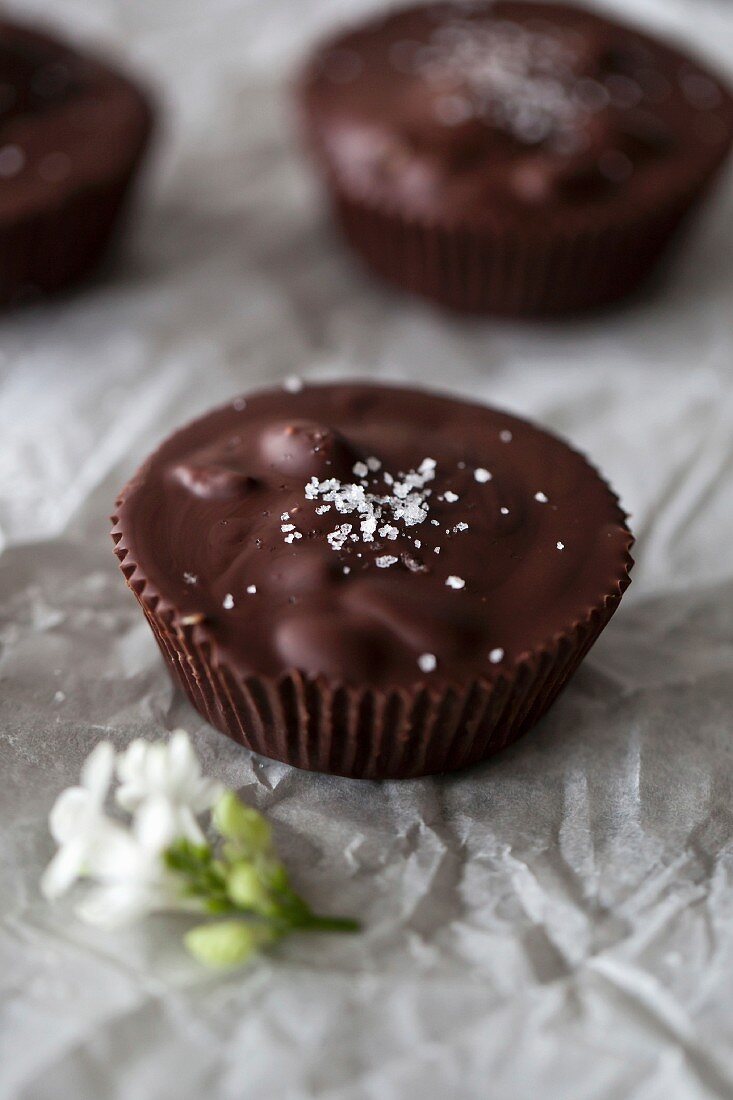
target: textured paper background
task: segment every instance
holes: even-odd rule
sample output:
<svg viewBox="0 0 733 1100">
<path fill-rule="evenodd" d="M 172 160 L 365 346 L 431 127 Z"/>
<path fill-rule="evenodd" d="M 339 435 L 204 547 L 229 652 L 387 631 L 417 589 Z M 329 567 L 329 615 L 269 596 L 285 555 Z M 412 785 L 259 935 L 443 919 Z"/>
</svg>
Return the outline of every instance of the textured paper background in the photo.
<svg viewBox="0 0 733 1100">
<path fill-rule="evenodd" d="M 364 0 L 16 0 L 15 9 L 40 13 L 129 56 L 156 80 L 169 111 L 125 256 L 103 281 L 84 295 L 0 320 L 0 888 L 0 1096 L 17 1100 L 220 1100 L 442 1100 L 447 1097 L 576 1100 L 676 1100 L 733 1095 L 733 190 L 729 176 L 665 285 L 619 313 L 565 327 L 457 323 L 385 291 L 362 276 L 334 240 L 293 142 L 285 79 L 308 41 L 334 20 L 374 6 Z M 177 423 L 236 392 L 295 372 L 314 377 L 349 374 L 440 383 L 541 419 L 591 453 L 621 494 L 638 535 L 636 580 L 620 612 L 564 697 L 533 735 L 488 766 L 444 779 L 377 785 L 307 775 L 249 756 L 212 731 L 173 693 L 148 631 L 116 568 L 106 521 L 116 491 L 153 444 Z M 358 939 L 298 939 L 250 971 L 221 979 L 203 974 L 181 953 L 178 922 L 162 918 L 122 935 L 92 934 L 74 921 L 70 905 L 46 906 L 36 881 L 52 850 L 44 819 L 56 792 L 76 779 L 83 755 L 104 735 L 123 747 L 134 735 L 156 735 L 185 724 L 211 771 L 269 813 L 302 889 L 322 910 L 362 915 L 367 929 Z M 733 5 L 727 0 L 625 0 L 638 18 L 676 33 L 731 67 Z"/>
</svg>

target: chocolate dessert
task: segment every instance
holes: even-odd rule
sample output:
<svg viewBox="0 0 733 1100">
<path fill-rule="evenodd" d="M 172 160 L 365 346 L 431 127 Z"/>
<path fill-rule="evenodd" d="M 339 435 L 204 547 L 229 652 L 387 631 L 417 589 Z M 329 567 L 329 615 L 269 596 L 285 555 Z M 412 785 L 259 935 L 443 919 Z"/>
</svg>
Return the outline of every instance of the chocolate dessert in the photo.
<svg viewBox="0 0 733 1100">
<path fill-rule="evenodd" d="M 45 34 L 0 18 L 0 303 L 15 302 L 60 289 L 88 275 L 103 255 L 117 222 L 151 130 L 151 110 L 143 93 L 119 72 Z"/>
<path fill-rule="evenodd" d="M 300 82 L 299 97 L 306 129 L 340 223 L 350 244 L 377 273 L 407 289 L 458 310 L 524 315 L 560 314 L 600 306 L 631 292 L 654 269 L 681 224 L 711 183 L 728 153 L 733 135 L 733 99 L 720 80 L 696 61 L 650 37 L 586 10 L 563 4 L 501 0 L 497 2 L 441 3 L 398 11 L 335 38 L 318 50 Z"/>
<path fill-rule="evenodd" d="M 615 496 L 584 458 L 553 436 L 506 413 L 426 392 L 366 385 L 345 384 L 260 392 L 225 405 L 175 433 L 144 465 L 120 497 L 113 535 L 117 555 L 176 679 L 203 716 L 246 747 L 303 768 L 367 778 L 418 776 L 472 764 L 508 744 L 532 726 L 555 698 L 615 610 L 629 581 L 631 537 Z"/>
</svg>

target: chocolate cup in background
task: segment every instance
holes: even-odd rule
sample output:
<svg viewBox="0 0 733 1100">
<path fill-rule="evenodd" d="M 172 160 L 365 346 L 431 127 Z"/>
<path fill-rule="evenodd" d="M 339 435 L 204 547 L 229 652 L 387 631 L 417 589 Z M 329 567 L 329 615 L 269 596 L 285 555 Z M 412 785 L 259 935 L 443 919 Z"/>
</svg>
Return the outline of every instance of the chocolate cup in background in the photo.
<svg viewBox="0 0 733 1100">
<path fill-rule="evenodd" d="M 65 67 L 78 82 L 64 99 L 41 110 L 22 112 L 0 119 L 2 145 L 21 149 L 25 162 L 17 174 L 0 182 L 0 306 L 16 305 L 69 289 L 87 280 L 102 263 L 119 236 L 135 180 L 150 141 L 155 116 L 149 96 L 115 67 L 76 50 L 55 36 L 7 21 L 0 21 L 0 46 L 43 59 L 38 66 L 52 70 Z"/>
<path fill-rule="evenodd" d="M 458 209 L 440 216 L 409 210 L 409 204 L 368 186 L 362 179 L 357 188 L 337 168 L 326 137 L 329 122 L 321 117 L 313 93 L 329 53 L 351 48 L 351 30 L 318 48 L 296 83 L 295 96 L 306 144 L 319 174 L 335 221 L 348 245 L 370 270 L 392 285 L 456 312 L 530 318 L 561 317 L 607 307 L 638 291 L 657 273 L 718 177 L 733 144 L 733 102 L 724 84 L 695 60 L 696 70 L 719 85 L 727 107 L 727 138 L 718 141 L 695 172 L 678 174 L 641 201 L 630 198 L 624 209 L 606 209 L 603 202 L 561 208 L 549 206 L 545 219 L 506 217 L 487 200 L 487 217 L 479 221 L 464 218 Z M 634 31 L 635 36 L 654 47 L 655 41 Z M 688 60 L 678 53 L 680 64 Z"/>
<path fill-rule="evenodd" d="M 168 575 L 150 580 L 160 570 L 154 559 L 140 563 L 147 553 L 134 526 L 143 522 L 134 502 L 139 501 L 175 452 L 177 464 L 193 431 L 196 450 L 209 438 L 200 430 L 208 416 L 181 429 L 161 445 L 126 486 L 117 502 L 112 538 L 123 575 L 146 617 L 173 678 L 203 718 L 238 743 L 259 754 L 303 769 L 363 779 L 403 779 L 456 770 L 479 762 L 506 747 L 534 726 L 561 692 L 614 613 L 630 580 L 632 536 L 616 496 L 586 459 L 582 467 L 607 499 L 607 525 L 619 532 L 618 548 L 605 579 L 582 613 L 547 638 L 518 651 L 515 659 L 485 678 L 471 670 L 461 682 L 455 675 L 434 677 L 416 674 L 414 681 L 383 685 L 358 684 L 359 668 L 348 683 L 320 673 L 286 667 L 267 674 L 240 666 L 218 639 L 204 612 L 191 613 L 160 589 Z M 563 445 L 575 462 L 583 456 Z M 246 617 L 237 629 L 248 630 Z M 208 415 L 224 414 L 226 406 Z"/>
</svg>

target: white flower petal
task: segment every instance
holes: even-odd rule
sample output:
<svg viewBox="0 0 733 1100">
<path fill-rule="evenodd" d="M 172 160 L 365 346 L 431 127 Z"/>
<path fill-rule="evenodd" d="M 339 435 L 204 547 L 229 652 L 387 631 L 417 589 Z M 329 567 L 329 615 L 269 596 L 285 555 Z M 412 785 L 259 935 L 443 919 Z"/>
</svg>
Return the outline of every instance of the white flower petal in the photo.
<svg viewBox="0 0 733 1100">
<path fill-rule="evenodd" d="M 171 789 L 183 795 L 186 790 L 196 784 L 201 775 L 200 765 L 193 749 L 187 733 L 183 730 L 177 730 L 173 734 L 168 745 L 167 782 Z"/>
<path fill-rule="evenodd" d="M 100 817 L 97 821 L 95 831 L 88 844 L 87 867 L 90 874 L 101 879 L 112 881 L 135 875 L 140 861 L 139 847 L 131 833 L 108 819 Z"/>
<path fill-rule="evenodd" d="M 149 798 L 140 805 L 136 812 L 134 826 L 135 836 L 142 847 L 149 852 L 160 852 L 171 845 L 173 841 L 181 836 L 176 806 L 162 794 Z"/>
<path fill-rule="evenodd" d="M 135 739 L 117 760 L 117 776 L 121 783 L 138 785 L 142 776 L 148 747 L 148 743 L 141 739 Z"/>
<path fill-rule="evenodd" d="M 77 915 L 87 923 L 110 929 L 118 928 L 142 919 L 154 910 L 147 891 L 134 883 L 117 883 L 93 888 L 76 908 Z"/>
<path fill-rule="evenodd" d="M 100 742 L 88 757 L 82 767 L 81 778 L 82 785 L 94 795 L 97 801 L 101 804 L 106 797 L 114 771 L 115 761 L 115 752 L 111 742 Z"/>
<path fill-rule="evenodd" d="M 188 806 L 179 806 L 177 812 L 177 835 L 182 836 L 196 844 L 205 844 L 205 838 L 193 812 Z"/>
<path fill-rule="evenodd" d="M 80 839 L 70 842 L 59 849 L 47 867 L 41 879 L 40 888 L 45 897 L 51 899 L 58 898 L 70 888 L 82 872 L 86 855 L 86 844 Z"/>
<path fill-rule="evenodd" d="M 195 813 L 202 813 L 213 807 L 225 791 L 224 785 L 217 781 L 212 779 L 202 778 L 197 785 L 196 791 L 191 803 L 191 807 Z"/>
<path fill-rule="evenodd" d="M 58 797 L 49 815 L 49 826 L 52 836 L 59 844 L 63 844 L 75 837 L 83 827 L 95 802 L 89 790 L 81 787 L 71 787 L 62 792 Z"/>
</svg>

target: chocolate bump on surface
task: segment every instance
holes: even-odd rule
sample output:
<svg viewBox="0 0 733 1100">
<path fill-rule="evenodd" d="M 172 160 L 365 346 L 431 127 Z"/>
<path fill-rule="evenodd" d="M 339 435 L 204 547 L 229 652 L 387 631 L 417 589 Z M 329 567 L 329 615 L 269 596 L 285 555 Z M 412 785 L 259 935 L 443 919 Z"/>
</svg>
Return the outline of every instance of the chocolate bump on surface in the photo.
<svg viewBox="0 0 733 1100">
<path fill-rule="evenodd" d="M 630 536 L 616 498 L 585 460 L 555 437 L 506 413 L 421 391 L 363 385 L 307 386 L 302 392 L 264 391 L 249 396 L 245 408 L 221 407 L 178 432 L 151 457 L 121 496 L 114 536 L 125 576 L 141 601 L 165 654 L 195 704 L 212 722 L 253 746 L 253 724 L 262 723 L 274 738 L 286 735 L 296 718 L 264 712 L 256 694 L 247 714 L 228 712 L 215 681 L 224 674 L 235 684 L 260 683 L 267 692 L 293 676 L 312 683 L 319 699 L 323 690 L 366 693 L 375 707 L 384 694 L 420 692 L 424 654 L 436 658 L 429 685 L 435 697 L 481 684 L 481 692 L 506 691 L 507 678 L 526 693 L 532 670 L 560 659 L 568 668 L 581 636 L 585 646 L 610 616 L 628 582 Z M 285 473 L 270 444 L 285 424 L 319 424 L 318 434 L 351 454 L 368 456 L 348 467 L 330 511 L 319 512 L 321 496 L 308 498 L 310 468 L 299 463 Z M 244 495 L 193 493 L 178 475 L 205 452 L 214 463 L 218 449 L 253 488 Z M 366 512 L 341 511 L 353 503 L 390 514 L 372 536 L 357 521 Z M 305 763 L 275 741 L 258 749 L 302 765 L 329 769 L 322 759 Z M 190 623 L 192 615 L 203 615 L 182 651 L 176 624 Z M 197 646 L 209 671 L 177 663 Z M 345 718 L 328 711 L 331 734 L 345 727 Z M 341 542 L 330 537 L 345 521 L 350 530 Z M 491 480 L 476 480 L 474 470 L 492 470 Z M 374 763 L 357 774 L 384 774 Z"/>
</svg>

